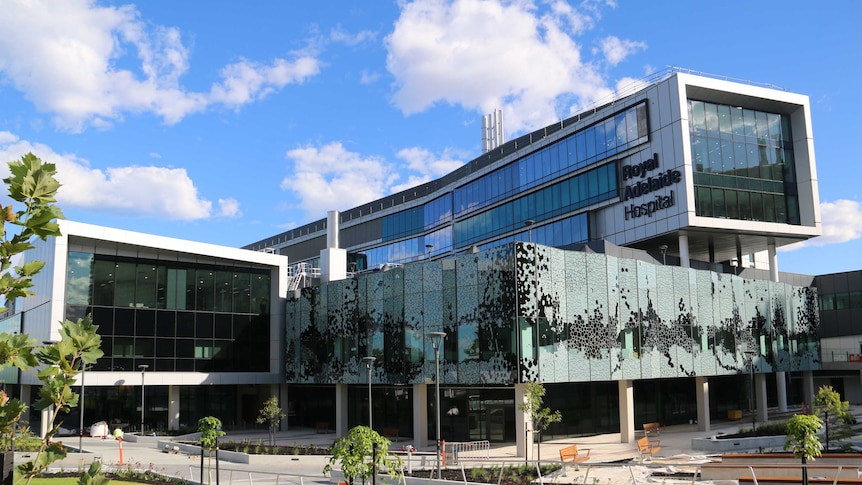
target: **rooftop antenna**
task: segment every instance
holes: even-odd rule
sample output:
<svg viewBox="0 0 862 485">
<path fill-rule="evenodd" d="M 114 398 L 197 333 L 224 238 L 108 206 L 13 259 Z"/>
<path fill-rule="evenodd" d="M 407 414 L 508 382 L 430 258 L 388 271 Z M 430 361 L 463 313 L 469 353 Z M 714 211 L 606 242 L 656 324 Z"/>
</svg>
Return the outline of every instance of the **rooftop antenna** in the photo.
<svg viewBox="0 0 862 485">
<path fill-rule="evenodd" d="M 503 111 L 496 108 L 492 114 L 484 115 L 482 121 L 482 133 L 483 153 L 487 153 L 505 143 L 503 131 Z"/>
</svg>

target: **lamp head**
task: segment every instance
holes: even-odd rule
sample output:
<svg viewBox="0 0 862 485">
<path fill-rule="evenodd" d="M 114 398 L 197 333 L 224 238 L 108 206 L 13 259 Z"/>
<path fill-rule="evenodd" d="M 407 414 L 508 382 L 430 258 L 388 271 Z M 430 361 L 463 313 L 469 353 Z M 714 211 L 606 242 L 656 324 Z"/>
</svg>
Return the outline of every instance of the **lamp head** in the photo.
<svg viewBox="0 0 862 485">
<path fill-rule="evenodd" d="M 432 345 L 435 350 L 439 349 L 442 341 L 445 338 L 446 334 L 445 332 L 430 332 L 426 335 L 431 338 Z"/>
</svg>

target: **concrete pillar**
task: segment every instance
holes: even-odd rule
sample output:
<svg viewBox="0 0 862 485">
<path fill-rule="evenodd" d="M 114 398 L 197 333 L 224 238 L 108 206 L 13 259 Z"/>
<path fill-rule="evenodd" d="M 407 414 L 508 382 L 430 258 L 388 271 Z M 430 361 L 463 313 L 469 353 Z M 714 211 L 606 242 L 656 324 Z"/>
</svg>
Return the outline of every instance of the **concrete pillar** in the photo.
<svg viewBox="0 0 862 485">
<path fill-rule="evenodd" d="M 779 282 L 778 263 L 776 247 L 774 241 L 768 243 L 768 256 L 769 262 L 770 280 L 774 282 Z"/>
<path fill-rule="evenodd" d="M 167 417 L 169 430 L 180 430 L 180 386 L 174 385 L 170 385 L 168 391 L 169 391 L 168 400 L 168 415 Z"/>
<path fill-rule="evenodd" d="M 701 376 L 697 376 L 695 379 L 698 431 L 710 431 L 710 418 L 709 395 L 709 382 L 707 377 Z"/>
<path fill-rule="evenodd" d="M 621 443 L 633 443 L 635 439 L 634 408 L 633 383 L 631 380 L 620 380 L 618 383 L 619 412 Z"/>
<path fill-rule="evenodd" d="M 348 431 L 348 388 L 347 384 L 335 384 L 336 397 L 335 401 L 336 423 L 336 437 L 342 437 L 347 435 Z"/>
<path fill-rule="evenodd" d="M 768 421 L 767 389 L 766 382 L 766 378 L 765 374 L 755 374 L 755 388 L 757 421 L 764 423 Z"/>
<path fill-rule="evenodd" d="M 532 424 L 531 417 L 525 412 L 520 410 L 520 406 L 526 402 L 526 384 L 515 384 L 515 424 L 516 446 L 516 456 L 523 457 L 528 461 L 532 459 L 534 454 L 533 451 L 532 440 L 527 437 L 532 438 L 532 434 L 528 431 L 532 429 Z"/>
<path fill-rule="evenodd" d="M 40 438 L 44 438 L 50 429 L 50 422 L 52 414 L 55 406 L 51 405 L 44 409 L 40 413 Z"/>
<path fill-rule="evenodd" d="M 814 389 L 813 372 L 811 371 L 802 371 L 802 379 L 803 397 L 804 401 L 810 410 L 814 397 L 815 393 Z"/>
<path fill-rule="evenodd" d="M 786 374 L 783 370 L 775 373 L 776 379 L 777 400 L 778 408 L 779 412 L 787 412 L 787 397 Z"/>
<path fill-rule="evenodd" d="M 413 410 L 413 427 L 414 445 L 418 450 L 429 445 L 428 410 L 428 384 L 413 384 L 412 406 Z"/>
<path fill-rule="evenodd" d="M 680 266 L 686 268 L 690 268 L 690 263 L 689 244 L 687 235 L 681 234 L 678 237 L 678 241 L 680 260 Z"/>
</svg>

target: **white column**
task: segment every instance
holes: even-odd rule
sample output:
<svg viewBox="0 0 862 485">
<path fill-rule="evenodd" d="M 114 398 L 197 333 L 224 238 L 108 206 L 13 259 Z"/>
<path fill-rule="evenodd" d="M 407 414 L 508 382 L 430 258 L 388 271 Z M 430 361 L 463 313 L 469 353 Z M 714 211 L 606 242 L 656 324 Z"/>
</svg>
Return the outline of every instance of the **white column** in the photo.
<svg viewBox="0 0 862 485">
<path fill-rule="evenodd" d="M 51 405 L 44 409 L 40 413 L 41 418 L 40 427 L 40 438 L 44 438 L 50 429 L 50 420 L 53 413 L 54 406 Z"/>
<path fill-rule="evenodd" d="M 169 391 L 168 400 L 168 429 L 173 430 L 180 430 L 180 386 L 174 385 L 170 385 L 168 391 Z"/>
<path fill-rule="evenodd" d="M 618 383 L 618 389 L 619 411 L 621 443 L 633 443 L 635 439 L 634 410 L 633 385 L 632 380 L 620 380 Z"/>
<path fill-rule="evenodd" d="M 776 246 L 774 242 L 768 242 L 768 253 L 770 276 L 770 280 L 774 282 L 778 282 L 779 280 L 777 255 Z"/>
<path fill-rule="evenodd" d="M 336 437 L 342 437 L 347 435 L 348 431 L 348 386 L 345 384 L 335 384 L 336 397 L 335 401 L 336 421 Z"/>
<path fill-rule="evenodd" d="M 428 384 L 413 384 L 413 391 L 412 401 L 413 413 L 413 426 L 414 446 L 418 449 L 428 446 L 429 437 L 428 422 Z"/>
<path fill-rule="evenodd" d="M 787 412 L 787 397 L 786 378 L 786 374 L 783 370 L 775 373 L 776 381 L 778 408 L 778 412 Z"/>
<path fill-rule="evenodd" d="M 532 459 L 534 454 L 533 452 L 532 439 L 528 439 L 528 431 L 532 426 L 531 417 L 525 412 L 520 410 L 520 406 L 526 402 L 526 384 L 515 384 L 515 424 L 516 446 L 516 456 L 524 457 L 528 460 Z M 529 436 L 532 437 L 530 432 Z"/>
<path fill-rule="evenodd" d="M 700 431 L 710 431 L 710 418 L 709 395 L 709 382 L 707 377 L 701 376 L 697 376 L 695 380 L 698 429 Z"/>
<path fill-rule="evenodd" d="M 690 263 L 689 244 L 687 235 L 681 234 L 678 237 L 678 241 L 680 260 L 680 266 L 686 268 L 690 268 Z"/>
<path fill-rule="evenodd" d="M 756 409 L 757 421 L 764 423 L 768 421 L 767 389 L 766 382 L 766 378 L 765 374 L 755 374 L 755 383 Z"/>
</svg>

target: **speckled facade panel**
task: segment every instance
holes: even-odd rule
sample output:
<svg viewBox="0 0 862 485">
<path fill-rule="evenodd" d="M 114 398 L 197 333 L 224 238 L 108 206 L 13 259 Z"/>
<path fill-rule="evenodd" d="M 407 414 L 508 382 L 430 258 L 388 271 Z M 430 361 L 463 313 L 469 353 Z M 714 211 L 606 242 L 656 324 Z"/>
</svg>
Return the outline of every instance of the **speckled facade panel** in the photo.
<svg viewBox="0 0 862 485">
<path fill-rule="evenodd" d="M 812 370 L 819 368 L 817 295 L 814 289 L 764 281 L 746 280 L 734 275 L 659 265 L 598 254 L 564 251 L 543 246 L 519 243 L 480 253 L 409 265 L 303 290 L 287 300 L 286 371 L 288 383 L 358 383 L 364 380 L 361 358 L 368 354 L 379 358 L 375 368 L 375 382 L 404 385 L 425 382 L 433 376 L 433 351 L 426 336 L 431 330 L 448 333 L 441 354 L 441 383 L 472 385 L 505 385 L 532 380 L 547 382 L 572 382 L 729 375 L 747 371 L 749 349 L 757 349 L 756 372 Z"/>
<path fill-rule="evenodd" d="M 618 340 L 618 362 L 612 372 L 612 378 L 616 380 L 623 379 L 632 380 L 641 378 L 641 361 L 640 357 L 641 341 L 640 322 L 637 311 L 638 294 L 637 289 L 637 261 L 629 259 L 618 259 L 619 273 L 619 305 L 616 312 L 618 322 L 617 326 L 620 336 Z"/>
</svg>

